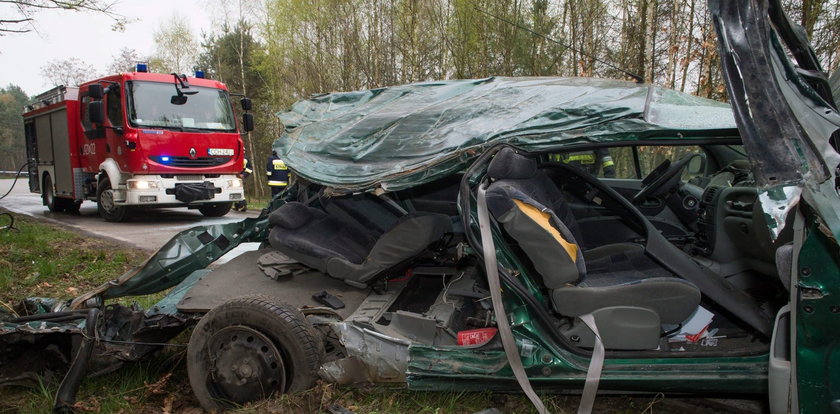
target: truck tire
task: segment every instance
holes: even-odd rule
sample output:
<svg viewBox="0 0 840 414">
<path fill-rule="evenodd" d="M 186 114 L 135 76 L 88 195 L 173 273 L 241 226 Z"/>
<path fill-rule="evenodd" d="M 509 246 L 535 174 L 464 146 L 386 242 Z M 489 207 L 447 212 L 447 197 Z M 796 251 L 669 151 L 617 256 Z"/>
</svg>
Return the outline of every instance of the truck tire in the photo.
<svg viewBox="0 0 840 414">
<path fill-rule="evenodd" d="M 74 200 L 60 197 L 56 197 L 55 192 L 51 178 L 49 174 L 45 174 L 42 185 L 42 196 L 43 204 L 48 207 L 49 211 L 54 212 L 60 212 L 65 211 L 71 213 L 78 213 L 81 203 Z"/>
<path fill-rule="evenodd" d="M 54 212 L 58 212 L 63 210 L 62 208 L 63 206 L 59 204 L 58 200 L 55 196 L 55 192 L 51 178 L 49 174 L 45 174 L 43 179 L 42 188 L 42 196 L 43 204 L 47 207 L 49 211 Z"/>
<path fill-rule="evenodd" d="M 97 190 L 97 209 L 100 216 L 107 221 L 112 222 L 122 222 L 127 220 L 130 215 L 130 208 L 126 206 L 118 206 L 114 204 L 113 197 L 113 193 L 109 179 L 107 178 L 100 180 Z"/>
<path fill-rule="evenodd" d="M 198 209 L 204 216 L 209 217 L 221 217 L 227 214 L 232 208 L 233 202 L 224 202 L 220 203 L 208 203 L 200 205 Z"/>
<path fill-rule="evenodd" d="M 193 331 L 187 349 L 187 363 L 188 375 L 192 389 L 203 408 L 209 411 L 221 411 L 232 406 L 266 398 L 273 393 L 291 393 L 305 390 L 313 385 L 324 356 L 324 346 L 320 336 L 314 328 L 297 309 L 274 298 L 260 295 L 250 295 L 233 299 L 213 309 L 202 318 Z"/>
</svg>

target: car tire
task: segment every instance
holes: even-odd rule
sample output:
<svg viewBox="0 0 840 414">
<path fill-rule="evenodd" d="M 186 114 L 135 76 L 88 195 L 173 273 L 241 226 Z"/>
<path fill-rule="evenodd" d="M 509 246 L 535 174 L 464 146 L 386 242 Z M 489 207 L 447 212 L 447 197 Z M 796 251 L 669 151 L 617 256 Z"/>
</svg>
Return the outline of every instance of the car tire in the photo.
<svg viewBox="0 0 840 414">
<path fill-rule="evenodd" d="M 260 295 L 251 295 L 233 299 L 213 309 L 202 318 L 193 331 L 187 349 L 187 366 L 189 380 L 194 393 L 204 409 L 211 411 L 220 411 L 233 406 L 266 398 L 273 393 L 291 393 L 308 389 L 313 385 L 324 354 L 324 347 L 320 335 L 298 310 L 274 298 Z"/>
<path fill-rule="evenodd" d="M 200 205 L 198 209 L 204 216 L 209 217 L 221 217 L 227 214 L 231 209 L 233 205 L 233 202 L 224 202 L 222 203 L 208 203 Z"/>
<path fill-rule="evenodd" d="M 112 222 L 125 222 L 130 216 L 130 208 L 126 206 L 115 206 L 113 199 L 113 192 L 109 178 L 105 178 L 100 181 L 97 190 L 97 209 L 100 216 L 107 221 Z"/>
</svg>

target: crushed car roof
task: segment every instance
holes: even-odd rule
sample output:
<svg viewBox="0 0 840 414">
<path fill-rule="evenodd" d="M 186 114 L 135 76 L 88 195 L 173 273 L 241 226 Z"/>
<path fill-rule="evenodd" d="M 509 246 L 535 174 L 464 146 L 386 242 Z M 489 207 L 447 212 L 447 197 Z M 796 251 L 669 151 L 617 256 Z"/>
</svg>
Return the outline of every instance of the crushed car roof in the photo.
<svg viewBox="0 0 840 414">
<path fill-rule="evenodd" d="M 287 129 L 274 143 L 273 148 L 292 170 L 307 180 L 345 191 L 363 191 L 380 187 L 393 191 L 422 184 L 460 170 L 489 145 L 509 143 L 528 150 L 542 150 L 568 144 L 649 139 L 689 139 L 739 136 L 730 105 L 655 86 L 609 79 L 541 77 L 537 78 L 515 78 L 493 77 L 484 79 L 427 82 L 361 91 L 325 94 L 296 102 L 289 111 L 277 114 Z"/>
</svg>

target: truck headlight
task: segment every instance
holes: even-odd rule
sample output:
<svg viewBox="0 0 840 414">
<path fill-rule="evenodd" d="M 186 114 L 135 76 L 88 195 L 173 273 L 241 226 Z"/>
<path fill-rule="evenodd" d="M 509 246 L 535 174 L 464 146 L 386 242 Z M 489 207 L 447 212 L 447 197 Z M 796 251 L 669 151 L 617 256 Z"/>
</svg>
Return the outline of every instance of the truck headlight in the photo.
<svg viewBox="0 0 840 414">
<path fill-rule="evenodd" d="M 128 189 L 143 190 L 148 189 L 159 188 L 159 184 L 157 181 L 141 180 L 128 180 Z"/>
<path fill-rule="evenodd" d="M 242 186 L 242 180 L 237 178 L 237 179 L 228 180 L 228 187 L 233 188 L 241 188 Z"/>
</svg>

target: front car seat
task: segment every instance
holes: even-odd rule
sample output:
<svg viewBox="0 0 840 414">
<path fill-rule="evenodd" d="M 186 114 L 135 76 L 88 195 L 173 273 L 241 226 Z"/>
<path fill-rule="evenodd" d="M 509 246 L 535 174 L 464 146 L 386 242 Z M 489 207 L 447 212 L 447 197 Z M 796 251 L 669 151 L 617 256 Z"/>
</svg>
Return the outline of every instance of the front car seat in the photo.
<svg viewBox="0 0 840 414">
<path fill-rule="evenodd" d="M 573 317 L 593 313 L 605 346 L 609 349 L 651 349 L 658 345 L 662 324 L 678 324 L 690 316 L 696 309 L 701 299 L 700 291 L 690 282 L 672 276 L 669 272 L 661 267 L 633 265 L 641 260 L 617 260 L 605 254 L 592 261 L 596 270 L 587 272 L 587 260 L 567 222 L 573 223 L 574 219 L 567 210 L 561 219 L 547 202 L 562 200 L 563 194 L 546 175 L 537 169 L 537 160 L 516 153 L 512 148 L 504 148 L 491 160 L 487 175 L 494 179 L 487 189 L 487 203 L 492 216 L 515 241 L 528 257 L 548 290 L 554 310 L 561 315 Z M 620 245 L 613 249 L 617 255 L 628 256 Z M 571 329 L 576 336 L 581 332 Z"/>
</svg>

